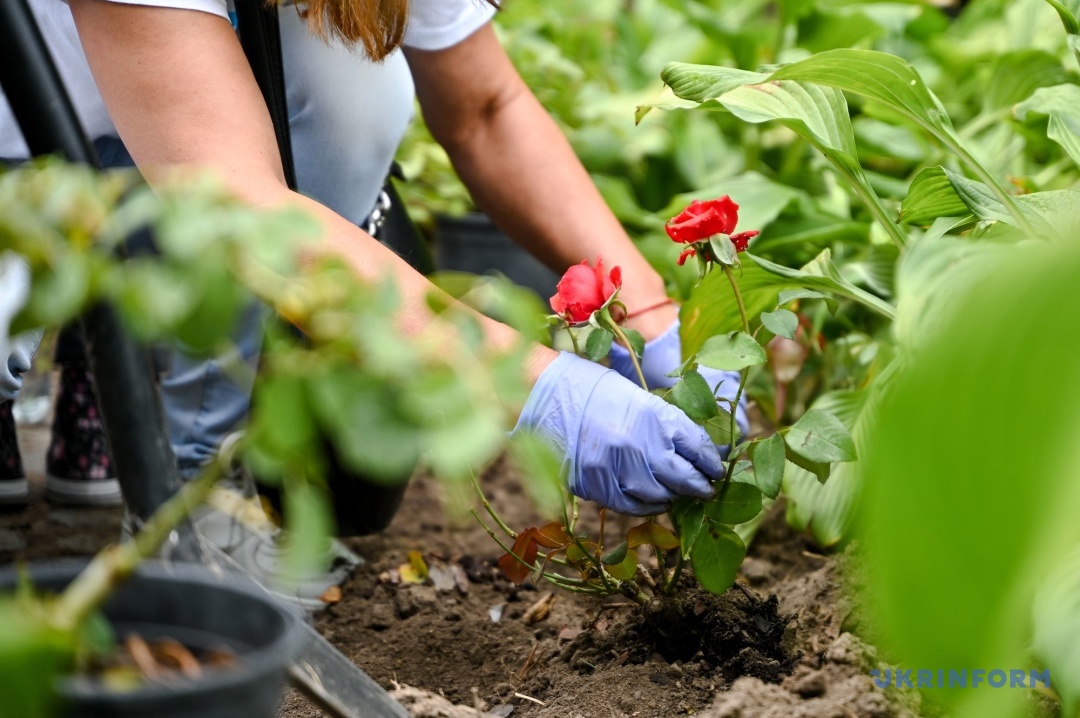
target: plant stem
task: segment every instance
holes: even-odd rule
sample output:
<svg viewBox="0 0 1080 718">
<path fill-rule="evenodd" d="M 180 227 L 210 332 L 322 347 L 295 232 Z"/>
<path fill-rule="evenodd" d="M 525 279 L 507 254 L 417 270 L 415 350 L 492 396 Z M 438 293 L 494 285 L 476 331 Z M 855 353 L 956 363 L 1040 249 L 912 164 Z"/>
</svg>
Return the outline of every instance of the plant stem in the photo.
<svg viewBox="0 0 1080 718">
<path fill-rule="evenodd" d="M 627 349 L 637 376 L 642 387 L 645 391 L 649 391 L 648 383 L 645 378 L 635 350 L 629 340 L 625 333 L 619 325 L 611 320 L 609 327 L 619 340 L 620 343 Z"/>
<path fill-rule="evenodd" d="M 737 281 L 730 267 L 725 264 L 723 268 L 728 278 L 737 302 L 745 333 L 750 334 L 749 322 L 743 298 Z M 740 380 L 734 401 L 731 406 L 729 430 L 733 449 L 734 443 L 736 421 L 735 419 L 737 411 L 748 376 L 749 368 L 744 368 L 740 374 Z M 725 474 L 725 484 L 730 478 L 736 460 L 736 456 L 729 456 L 729 465 L 728 470 Z"/>
<path fill-rule="evenodd" d="M 473 487 L 481 500 L 485 510 L 498 526 L 502 530 L 512 539 L 517 539 L 517 533 L 511 529 L 497 514 L 483 492 L 475 472 L 470 470 L 470 475 Z"/>
<path fill-rule="evenodd" d="M 575 355 L 581 356 L 580 346 L 575 332 L 571 327 L 567 327 L 566 331 L 570 337 L 574 351 Z"/>
<path fill-rule="evenodd" d="M 63 630 L 74 630 L 105 602 L 118 585 L 128 578 L 146 558 L 150 557 L 191 512 L 196 507 L 206 500 L 222 473 L 222 467 L 214 460 L 198 478 L 185 484 L 178 492 L 159 508 L 133 537 L 122 543 L 108 547 L 99 553 L 65 590 L 51 609 L 51 624 Z"/>
</svg>

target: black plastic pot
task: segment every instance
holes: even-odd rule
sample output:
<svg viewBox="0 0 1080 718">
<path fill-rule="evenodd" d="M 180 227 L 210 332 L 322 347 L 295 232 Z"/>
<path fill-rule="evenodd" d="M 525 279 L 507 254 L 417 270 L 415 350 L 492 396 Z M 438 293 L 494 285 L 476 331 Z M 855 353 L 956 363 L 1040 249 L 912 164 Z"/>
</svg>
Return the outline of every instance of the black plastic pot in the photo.
<svg viewBox="0 0 1080 718">
<path fill-rule="evenodd" d="M 516 245 L 484 214 L 474 213 L 459 217 L 437 215 L 435 229 L 435 261 L 438 269 L 482 275 L 493 271 L 501 273 L 516 284 L 533 290 L 545 301 L 554 294 L 559 277 L 530 254 Z"/>
<path fill-rule="evenodd" d="M 57 688 L 66 700 L 65 718 L 274 718 L 278 713 L 288 665 L 301 648 L 303 637 L 300 615 L 247 580 L 230 574 L 220 575 L 204 567 L 185 563 L 168 565 L 154 562 L 145 565 L 110 598 L 103 611 L 119 637 L 133 632 L 148 640 L 160 637 L 170 637 L 197 651 L 226 646 L 238 655 L 238 666 L 208 671 L 202 679 L 170 685 L 149 685 L 128 693 L 109 692 L 91 678 L 66 678 Z M 59 592 L 86 565 L 83 561 L 32 565 L 29 572 L 36 587 Z M 0 571 L 0 591 L 10 591 L 16 578 L 13 569 Z"/>
</svg>

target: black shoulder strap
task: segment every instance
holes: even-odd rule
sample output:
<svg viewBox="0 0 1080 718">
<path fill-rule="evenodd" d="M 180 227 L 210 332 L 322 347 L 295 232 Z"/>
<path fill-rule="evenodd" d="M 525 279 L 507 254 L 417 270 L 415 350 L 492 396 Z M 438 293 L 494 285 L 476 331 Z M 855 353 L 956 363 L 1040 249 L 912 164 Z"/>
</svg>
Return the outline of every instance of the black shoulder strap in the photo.
<svg viewBox="0 0 1080 718">
<path fill-rule="evenodd" d="M 274 125 L 285 178 L 290 188 L 296 189 L 296 178 L 289 129 L 289 122 L 277 3 L 263 0 L 234 0 L 240 40 L 256 80 L 262 92 Z"/>
</svg>

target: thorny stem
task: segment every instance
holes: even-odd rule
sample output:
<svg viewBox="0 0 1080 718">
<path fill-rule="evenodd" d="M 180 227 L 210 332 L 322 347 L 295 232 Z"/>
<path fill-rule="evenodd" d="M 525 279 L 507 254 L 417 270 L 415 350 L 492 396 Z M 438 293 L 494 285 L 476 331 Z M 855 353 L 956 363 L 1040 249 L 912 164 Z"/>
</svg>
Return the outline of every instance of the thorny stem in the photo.
<svg viewBox="0 0 1080 718">
<path fill-rule="evenodd" d="M 750 335 L 750 328 L 743 298 L 735 276 L 729 266 L 723 264 L 723 269 L 732 288 L 740 313 L 744 332 Z M 735 427 L 736 423 L 735 419 L 737 411 L 748 376 L 748 367 L 741 370 L 739 386 L 734 401 L 731 406 L 729 432 L 733 445 L 729 448 L 734 448 Z M 728 469 L 725 475 L 725 490 L 738 457 L 731 452 Z"/>
<path fill-rule="evenodd" d="M 575 331 L 571 328 L 567 326 L 567 333 L 569 334 L 575 354 L 579 356 L 581 355 L 579 344 Z"/>
<path fill-rule="evenodd" d="M 627 336 L 620 326 L 612 320 L 610 326 L 622 345 L 627 349 L 637 376 L 642 387 L 645 391 L 649 391 L 649 387 L 645 378 L 635 350 L 629 340 Z"/>
<path fill-rule="evenodd" d="M 198 478 L 185 484 L 177 493 L 161 506 L 132 538 L 101 551 L 67 588 L 53 606 L 50 623 L 62 630 L 73 630 L 84 622 L 92 612 L 98 609 L 111 594 L 113 590 L 136 570 L 143 560 L 151 556 L 193 509 L 205 501 L 222 474 L 220 463 L 214 460 Z"/>
</svg>

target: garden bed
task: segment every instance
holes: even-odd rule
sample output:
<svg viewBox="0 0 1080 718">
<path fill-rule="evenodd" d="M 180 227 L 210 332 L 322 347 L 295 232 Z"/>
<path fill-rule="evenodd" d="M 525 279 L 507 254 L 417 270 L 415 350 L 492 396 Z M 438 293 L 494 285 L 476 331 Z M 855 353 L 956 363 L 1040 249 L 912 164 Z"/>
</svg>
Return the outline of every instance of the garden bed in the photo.
<svg viewBox="0 0 1080 718">
<path fill-rule="evenodd" d="M 640 611 L 615 598 L 608 609 L 593 600 L 556 589 L 548 617 L 531 623 L 523 617 L 550 589 L 512 586 L 494 566 L 500 550 L 471 519 L 448 522 L 436 482 L 422 477 L 411 485 L 398 518 L 386 533 L 348 542 L 368 561 L 343 588 L 341 599 L 316 620 L 320 631 L 381 684 L 391 689 L 395 682 L 443 696 L 455 704 L 486 709 L 495 715 L 606 718 L 613 716 L 667 717 L 692 714 L 722 718 L 851 718 L 918 716 L 917 696 L 874 688 L 868 671 L 879 664 L 874 651 L 849 631 L 858 629 L 858 615 L 842 589 L 841 575 L 847 556 L 825 556 L 786 526 L 781 508 L 774 507 L 752 545 L 740 573 L 740 585 L 719 599 L 690 592 L 682 608 L 720 635 L 706 650 L 679 656 L 680 639 L 656 650 L 655 633 L 643 626 Z M 117 535 L 121 511 L 55 508 L 38 499 L 28 510 L 4 513 L 0 523 L 7 540 L 0 563 L 27 557 L 38 559 L 91 553 Z M 503 463 L 484 476 L 484 489 L 502 516 L 514 527 L 539 523 L 516 475 Z M 438 581 L 417 585 L 392 582 L 409 551 L 420 551 Z M 282 718 L 313 718 L 323 714 L 293 693 L 283 709 Z M 36 442 L 27 441 L 28 459 L 36 452 Z"/>
<path fill-rule="evenodd" d="M 579 717 L 708 715 L 717 718 L 914 716 L 917 696 L 875 689 L 869 675 L 876 653 L 848 631 L 856 627 L 852 606 L 842 591 L 841 568 L 847 558 L 823 555 L 787 528 L 779 506 L 770 513 L 741 570 L 740 585 L 719 598 L 686 591 L 679 607 L 687 615 L 682 627 L 710 633 L 704 646 L 691 645 L 694 635 L 657 641 L 657 632 L 637 608 L 614 598 L 607 609 L 597 601 L 557 589 L 547 617 L 529 622 L 528 613 L 552 591 L 547 587 L 512 586 L 494 564 L 501 550 L 470 519 L 455 527 L 446 522 L 435 483 L 420 477 L 411 487 L 397 521 L 382 535 L 350 541 L 352 548 L 369 560 L 343 588 L 342 598 L 317 619 L 318 629 L 385 687 L 402 684 L 439 694 L 456 704 L 480 708 L 498 715 Z M 526 526 L 538 523 L 516 477 L 502 464 L 484 478 L 485 491 L 509 525 Z M 393 582 L 409 551 L 421 551 L 436 580 L 420 585 Z M 294 696 L 282 714 L 290 718 L 322 715 Z"/>
</svg>

